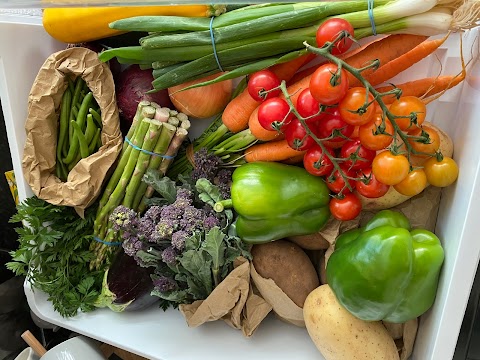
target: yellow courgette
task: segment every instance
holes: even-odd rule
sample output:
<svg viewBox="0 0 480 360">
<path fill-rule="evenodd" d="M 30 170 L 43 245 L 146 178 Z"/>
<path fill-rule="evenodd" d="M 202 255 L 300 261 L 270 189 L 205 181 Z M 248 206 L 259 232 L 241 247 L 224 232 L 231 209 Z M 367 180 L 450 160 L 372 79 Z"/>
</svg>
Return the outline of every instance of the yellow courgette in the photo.
<svg viewBox="0 0 480 360">
<path fill-rule="evenodd" d="M 167 6 L 117 7 L 93 7 L 71 8 L 48 8 L 43 11 L 43 25 L 46 31 L 54 38 L 59 41 L 67 43 L 78 43 L 91 41 L 123 33 L 118 30 L 110 29 L 108 25 L 109 23 L 120 19 L 137 16 L 158 15 L 196 17 L 210 17 L 219 14 L 219 5 L 169 5 Z"/>
</svg>

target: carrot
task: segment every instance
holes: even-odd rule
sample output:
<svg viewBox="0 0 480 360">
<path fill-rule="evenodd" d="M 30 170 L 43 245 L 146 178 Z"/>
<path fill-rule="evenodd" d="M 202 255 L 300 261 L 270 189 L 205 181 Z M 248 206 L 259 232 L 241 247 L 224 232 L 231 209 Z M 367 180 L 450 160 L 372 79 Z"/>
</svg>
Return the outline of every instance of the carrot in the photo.
<svg viewBox="0 0 480 360">
<path fill-rule="evenodd" d="M 265 141 L 270 141 L 275 139 L 279 140 L 284 138 L 284 134 L 276 131 L 270 131 L 263 128 L 260 124 L 258 120 L 258 106 L 252 113 L 249 118 L 248 125 L 250 131 L 258 140 Z"/>
<path fill-rule="evenodd" d="M 378 58 L 380 64 L 384 64 L 400 56 L 415 47 L 427 38 L 426 36 L 403 34 L 394 34 L 373 42 L 368 45 L 360 52 L 359 52 L 344 61 L 353 67 L 358 68 L 365 66 L 371 61 Z M 288 87 L 288 92 L 291 96 L 293 104 L 295 104 L 299 94 L 301 91 L 309 86 L 310 79 L 312 75 L 309 75 Z M 374 70 L 371 69 L 363 71 L 362 75 L 366 76 Z M 350 83 L 356 79 L 352 74 L 348 73 Z"/>
<path fill-rule="evenodd" d="M 366 80 L 373 86 L 378 85 L 392 78 L 434 52 L 440 46 L 445 42 L 449 35 L 448 33 L 446 36 L 440 39 L 423 41 L 412 49 L 403 54 L 397 58 L 392 60 L 370 73 L 370 75 L 365 76 Z M 361 86 L 361 82 L 355 78 L 350 81 L 350 87 Z"/>
<path fill-rule="evenodd" d="M 252 98 L 246 88 L 242 93 L 230 101 L 224 110 L 222 117 L 223 124 L 232 132 L 236 133 L 245 129 L 248 127 L 249 118 L 252 113 L 259 104 L 259 103 Z M 299 69 L 307 62 L 311 61 L 315 56 L 312 54 L 307 54 L 285 63 L 275 65 L 270 69 L 280 78 L 278 79 L 288 81 L 295 73 Z"/>
<path fill-rule="evenodd" d="M 282 140 L 278 141 L 258 144 L 251 146 L 245 153 L 245 159 L 247 162 L 266 161 L 283 161 L 291 158 L 297 156 L 302 155 L 306 152 L 292 149 L 288 144 L 286 140 Z"/>
<path fill-rule="evenodd" d="M 282 162 L 286 164 L 298 164 L 303 162 L 304 154 L 300 154 L 290 158 L 283 161 Z"/>
<path fill-rule="evenodd" d="M 453 75 L 447 75 L 425 78 L 411 81 L 401 84 L 395 86 L 402 90 L 402 96 L 415 96 L 423 99 L 423 103 L 427 104 L 441 96 L 448 90 L 462 82 L 466 77 L 466 67 L 469 65 L 465 63 L 462 52 L 461 55 L 461 60 L 462 68 L 459 74 Z M 391 85 L 381 87 L 375 89 L 380 93 L 389 91 L 395 88 Z M 385 104 L 390 104 L 397 99 L 393 96 L 384 96 L 382 99 Z"/>
</svg>

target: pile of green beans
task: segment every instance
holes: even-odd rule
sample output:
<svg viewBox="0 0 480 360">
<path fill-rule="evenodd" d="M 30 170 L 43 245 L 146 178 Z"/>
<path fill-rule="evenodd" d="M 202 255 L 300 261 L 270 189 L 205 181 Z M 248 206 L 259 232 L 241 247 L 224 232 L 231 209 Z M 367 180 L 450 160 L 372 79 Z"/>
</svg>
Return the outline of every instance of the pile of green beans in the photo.
<svg viewBox="0 0 480 360">
<path fill-rule="evenodd" d="M 60 108 L 60 114 L 58 123 L 56 155 L 56 176 L 63 181 L 67 180 L 68 174 L 80 160 L 89 156 L 94 153 L 102 146 L 101 137 L 102 124 L 100 110 L 99 106 L 96 101 L 86 83 L 80 76 L 74 80 L 68 79 L 68 86 L 63 95 Z"/>
</svg>

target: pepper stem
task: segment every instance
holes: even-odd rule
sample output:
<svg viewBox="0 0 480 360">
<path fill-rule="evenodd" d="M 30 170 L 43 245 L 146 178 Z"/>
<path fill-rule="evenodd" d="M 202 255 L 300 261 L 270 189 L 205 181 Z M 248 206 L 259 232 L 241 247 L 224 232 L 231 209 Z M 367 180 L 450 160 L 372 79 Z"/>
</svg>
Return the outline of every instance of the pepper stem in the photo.
<svg viewBox="0 0 480 360">
<path fill-rule="evenodd" d="M 227 200 L 222 200 L 215 203 L 214 207 L 214 211 L 219 212 L 219 213 L 225 211 L 223 210 L 231 208 L 233 207 L 233 203 L 232 199 L 225 199 Z"/>
</svg>

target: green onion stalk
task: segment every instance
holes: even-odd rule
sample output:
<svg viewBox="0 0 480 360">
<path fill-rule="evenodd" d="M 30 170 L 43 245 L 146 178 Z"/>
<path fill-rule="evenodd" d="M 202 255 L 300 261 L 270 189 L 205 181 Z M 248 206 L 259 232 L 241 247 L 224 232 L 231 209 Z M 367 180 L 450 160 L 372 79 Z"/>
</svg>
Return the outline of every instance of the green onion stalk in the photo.
<svg viewBox="0 0 480 360">
<path fill-rule="evenodd" d="M 215 42 L 215 48 L 220 64 L 228 70 L 227 77 L 231 70 L 241 73 L 247 71 L 243 66 L 248 66 L 248 71 L 255 72 L 265 68 L 267 64 L 276 64 L 288 61 L 293 56 L 300 56 L 304 41 L 312 43 L 319 25 L 329 18 L 342 18 L 350 22 L 355 30 L 355 38 L 359 39 L 372 35 L 371 14 L 374 19 L 376 34 L 407 33 L 430 36 L 444 33 L 450 30 L 463 30 L 475 26 L 478 19 L 480 2 L 475 0 L 375 0 L 373 9 L 368 11 L 368 2 L 364 0 L 330 2 L 305 2 L 293 4 L 268 4 L 247 6 L 222 14 L 213 20 L 212 26 Z M 153 85 L 155 91 L 220 72 L 212 48 L 209 19 L 196 19 L 177 17 L 159 16 L 157 17 L 138 17 L 123 19 L 109 25 L 113 28 L 126 31 L 147 31 L 151 34 L 140 40 L 140 46 L 116 48 L 107 50 L 100 54 L 100 59 L 105 62 L 115 56 L 131 63 L 144 63 L 152 62 L 152 67 L 156 70 Z M 223 81 L 225 77 L 215 81 Z"/>
</svg>

